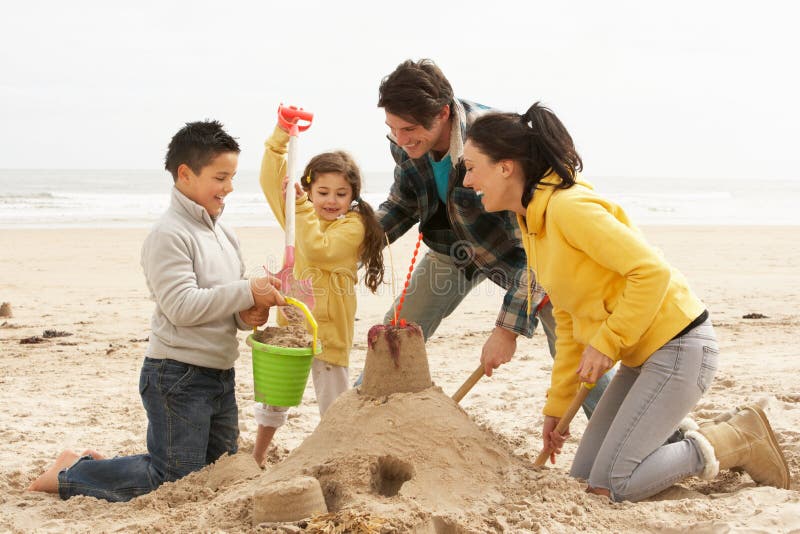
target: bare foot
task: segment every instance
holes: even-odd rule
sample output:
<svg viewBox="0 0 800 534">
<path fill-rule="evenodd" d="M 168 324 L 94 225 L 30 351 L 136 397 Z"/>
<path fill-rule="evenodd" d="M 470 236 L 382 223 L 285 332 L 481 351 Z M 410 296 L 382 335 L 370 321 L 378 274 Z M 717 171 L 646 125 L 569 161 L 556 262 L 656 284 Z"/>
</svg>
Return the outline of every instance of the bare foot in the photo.
<svg viewBox="0 0 800 534">
<path fill-rule="evenodd" d="M 64 450 L 57 458 L 52 466 L 30 484 L 26 491 L 37 491 L 55 493 L 58 491 L 58 473 L 63 469 L 72 465 L 80 456 L 74 452 L 69 450 Z"/>
<path fill-rule="evenodd" d="M 592 493 L 598 495 L 604 496 L 610 499 L 610 490 L 605 488 L 593 487 L 590 486 L 586 488 L 586 492 L 588 493 Z"/>
<path fill-rule="evenodd" d="M 94 460 L 103 460 L 107 458 L 107 457 L 96 451 L 92 449 L 86 449 L 81 455 L 81 457 L 86 456 L 90 456 Z"/>
</svg>

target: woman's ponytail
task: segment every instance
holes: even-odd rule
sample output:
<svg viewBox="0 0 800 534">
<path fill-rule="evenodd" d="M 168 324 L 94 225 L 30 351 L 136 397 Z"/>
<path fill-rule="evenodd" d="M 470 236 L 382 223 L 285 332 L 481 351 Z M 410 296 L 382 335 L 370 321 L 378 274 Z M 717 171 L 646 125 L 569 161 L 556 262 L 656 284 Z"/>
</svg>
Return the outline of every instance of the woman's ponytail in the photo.
<svg viewBox="0 0 800 534">
<path fill-rule="evenodd" d="M 521 200 L 522 206 L 527 206 L 542 179 L 552 172 L 562 178 L 558 188 L 568 188 L 574 185 L 577 173 L 582 170 L 582 161 L 576 150 L 572 138 L 564 126 L 552 111 L 536 102 L 522 115 L 514 113 L 489 113 L 478 118 L 467 131 L 467 138 L 473 142 L 493 161 L 511 159 L 520 162 L 524 170 L 525 184 Z"/>
</svg>

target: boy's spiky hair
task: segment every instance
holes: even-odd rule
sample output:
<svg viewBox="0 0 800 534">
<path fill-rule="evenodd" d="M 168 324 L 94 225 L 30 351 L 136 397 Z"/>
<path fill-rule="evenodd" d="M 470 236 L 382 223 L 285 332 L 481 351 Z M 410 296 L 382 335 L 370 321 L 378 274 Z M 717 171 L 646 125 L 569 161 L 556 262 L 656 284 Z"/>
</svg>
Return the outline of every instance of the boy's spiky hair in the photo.
<svg viewBox="0 0 800 534">
<path fill-rule="evenodd" d="M 240 153 L 239 143 L 225 131 L 221 123 L 215 120 L 207 120 L 188 123 L 175 134 L 170 141 L 165 159 L 165 168 L 173 175 L 173 180 L 177 180 L 178 168 L 181 164 L 186 164 L 195 174 L 199 174 L 202 169 L 218 155 L 225 152 L 231 152 Z"/>
</svg>

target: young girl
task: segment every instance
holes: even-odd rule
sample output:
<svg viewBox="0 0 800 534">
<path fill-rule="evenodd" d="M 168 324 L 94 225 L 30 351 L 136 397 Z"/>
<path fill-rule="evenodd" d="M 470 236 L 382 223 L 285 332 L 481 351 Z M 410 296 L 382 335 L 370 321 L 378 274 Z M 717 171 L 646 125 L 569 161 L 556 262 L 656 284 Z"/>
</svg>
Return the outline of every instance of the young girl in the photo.
<svg viewBox="0 0 800 534">
<path fill-rule="evenodd" d="M 615 501 L 646 499 L 690 474 L 712 479 L 720 469 L 741 467 L 758 483 L 789 488 L 789 470 L 764 412 L 757 406 L 746 406 L 729 419 L 695 428 L 670 439 L 682 421 L 710 385 L 717 367 L 718 345 L 706 308 L 691 290 L 684 276 L 668 264 L 645 240 L 620 207 L 596 194 L 577 174 L 583 166 L 568 132 L 552 112 L 536 103 L 523 115 L 511 113 L 485 115 L 473 122 L 464 149 L 465 185 L 482 192 L 481 200 L 487 211 L 509 210 L 517 213 L 529 266 L 552 300 L 556 325 L 556 356 L 544 411 L 543 437 L 545 448 L 559 452 L 565 437 L 554 430 L 582 382 L 593 383 L 618 360 L 622 364 L 601 398 L 581 440 L 571 471 L 572 476 L 587 480 L 590 492 L 608 496 Z"/>
<path fill-rule="evenodd" d="M 312 158 L 304 170 L 300 185 L 296 184 L 296 240 L 294 276 L 298 280 L 311 278 L 315 297 L 313 313 L 318 323 L 318 332 L 323 351 L 314 358 L 311 373 L 321 416 L 348 385 L 349 354 L 352 345 L 356 304 L 355 285 L 358 279 L 357 273 L 359 262 L 365 269 L 365 284 L 374 293 L 383 279 L 383 232 L 370 205 L 360 198 L 361 178 L 359 169 L 351 157 L 344 151 L 321 153 Z M 289 135 L 279 124 L 266 142 L 260 177 L 261 187 L 278 222 L 285 227 L 284 188 L 288 186 L 286 157 Z M 263 465 L 267 448 L 277 428 L 285 423 L 287 408 L 256 404 L 255 416 L 259 426 L 253 455 L 259 465 Z"/>
</svg>

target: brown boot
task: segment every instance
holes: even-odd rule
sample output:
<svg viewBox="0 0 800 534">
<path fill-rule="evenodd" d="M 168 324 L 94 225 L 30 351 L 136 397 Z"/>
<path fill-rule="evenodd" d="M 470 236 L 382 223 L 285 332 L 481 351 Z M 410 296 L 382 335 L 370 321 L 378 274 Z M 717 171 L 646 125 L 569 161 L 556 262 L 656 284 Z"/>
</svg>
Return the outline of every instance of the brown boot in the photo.
<svg viewBox="0 0 800 534">
<path fill-rule="evenodd" d="M 769 401 L 768 397 L 763 397 L 748 405 L 744 405 L 732 408 L 719 414 L 712 419 L 708 420 L 703 420 L 698 422 L 688 414 L 680 423 L 675 435 L 677 440 L 684 439 L 688 431 L 693 431 L 727 421 L 739 412 L 749 406 L 754 406 L 759 408 L 763 411 L 767 409 Z"/>
<path fill-rule="evenodd" d="M 767 409 L 769 401 L 768 397 L 763 397 L 750 404 L 732 408 L 719 414 L 711 420 L 699 422 L 699 427 L 702 428 L 707 425 L 711 424 L 711 425 L 726 421 L 727 421 L 742 410 L 748 407 L 756 407 L 763 411 Z M 688 429 L 692 431 L 692 428 Z M 694 428 L 695 431 L 698 428 Z M 686 421 L 685 417 L 684 421 Z"/>
<path fill-rule="evenodd" d="M 751 405 L 743 408 L 729 419 L 715 424 L 702 425 L 699 430 L 687 432 L 686 437 L 695 441 L 705 461 L 705 467 L 701 477 L 707 479 L 713 479 L 720 469 L 729 469 L 740 466 L 757 483 L 784 489 L 789 489 L 790 480 L 788 466 L 764 412 L 758 405 Z"/>
</svg>

